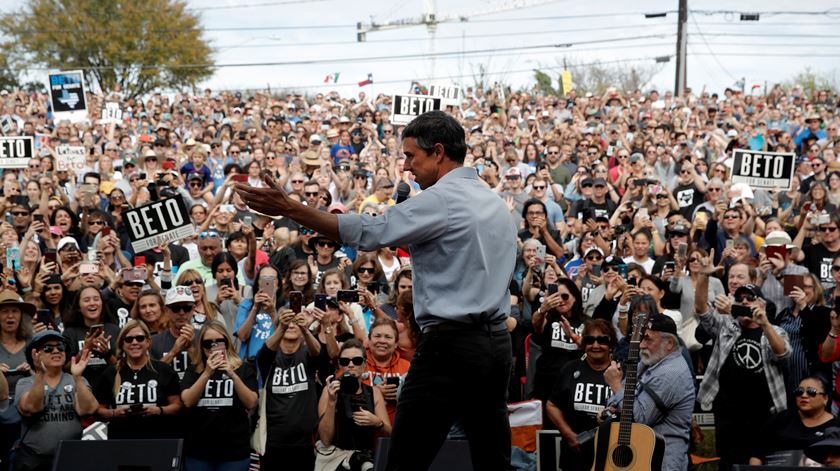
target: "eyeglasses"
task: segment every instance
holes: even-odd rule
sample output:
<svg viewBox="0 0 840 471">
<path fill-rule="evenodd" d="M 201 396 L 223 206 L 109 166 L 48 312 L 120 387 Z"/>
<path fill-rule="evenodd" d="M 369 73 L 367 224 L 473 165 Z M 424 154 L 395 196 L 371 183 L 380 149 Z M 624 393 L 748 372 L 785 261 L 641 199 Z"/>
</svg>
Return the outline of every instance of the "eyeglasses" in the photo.
<svg viewBox="0 0 840 471">
<path fill-rule="evenodd" d="M 349 366 L 351 362 L 356 366 L 359 366 L 363 364 L 365 360 L 363 356 L 357 356 L 351 358 L 345 357 L 341 357 L 337 360 L 341 366 L 345 367 Z"/>
<path fill-rule="evenodd" d="M 170 310 L 174 313 L 188 313 L 192 311 L 193 309 L 193 305 L 191 304 L 174 304 L 176 305 L 172 305 L 168 306 Z"/>
<path fill-rule="evenodd" d="M 832 271 L 836 272 L 840 271 L 840 265 L 832 265 L 831 268 Z"/>
<path fill-rule="evenodd" d="M 721 188 L 715 188 L 707 187 L 707 191 L 710 192 L 717 192 L 721 191 Z"/>
<path fill-rule="evenodd" d="M 700 260 L 696 257 L 691 257 L 688 259 L 688 263 L 694 263 L 699 261 Z"/>
<path fill-rule="evenodd" d="M 31 213 L 24 211 L 14 211 L 10 213 L 15 216 L 27 216 Z"/>
<path fill-rule="evenodd" d="M 752 294 L 746 294 L 738 297 L 736 300 L 738 303 L 753 302 L 756 300 L 756 296 Z"/>
<path fill-rule="evenodd" d="M 546 189 L 546 186 L 544 185 L 534 185 L 533 188 L 535 190 L 542 190 Z"/>
<path fill-rule="evenodd" d="M 44 345 L 41 349 L 44 353 L 52 353 L 53 351 L 64 352 L 65 352 L 66 348 L 66 346 L 62 343 L 60 344 L 48 344 Z"/>
<path fill-rule="evenodd" d="M 188 185 L 191 187 L 201 188 L 202 184 L 201 182 L 192 182 Z"/>
<path fill-rule="evenodd" d="M 194 284 L 201 284 L 202 280 L 196 279 L 187 279 L 180 282 L 179 285 L 182 286 L 188 287 L 193 285 Z"/>
<path fill-rule="evenodd" d="M 320 241 L 316 244 L 318 247 L 322 247 L 335 248 L 336 246 L 337 245 L 333 243 L 328 241 Z"/>
<path fill-rule="evenodd" d="M 659 193 L 654 197 L 657 199 L 667 199 L 668 197 L 668 195 Z"/>
<path fill-rule="evenodd" d="M 146 335 L 137 335 L 135 336 L 126 336 L 123 338 L 123 342 L 128 344 L 135 343 L 142 343 L 147 339 Z"/>
<path fill-rule="evenodd" d="M 690 170 L 681 170 L 681 172 L 680 173 L 684 175 L 686 174 L 690 174 L 691 173 Z"/>
<path fill-rule="evenodd" d="M 725 215 L 724 218 L 725 219 L 727 220 L 732 219 L 740 219 L 740 216 L 738 215 Z"/>
<path fill-rule="evenodd" d="M 556 155 L 560 153 L 559 151 L 549 151 L 545 153 L 548 155 Z"/>
<path fill-rule="evenodd" d="M 101 220 L 96 220 L 98 221 L 89 221 L 88 224 L 89 225 L 93 226 L 94 225 L 98 226 L 105 225 L 105 222 Z"/>
<path fill-rule="evenodd" d="M 219 338 L 217 339 L 205 339 L 201 341 L 201 344 L 204 349 L 212 349 L 215 345 L 220 344 L 227 346 L 227 339 L 223 338 Z"/>
<path fill-rule="evenodd" d="M 232 151 L 228 153 L 231 155 L 240 155 L 241 152 L 239 151 Z"/>
<path fill-rule="evenodd" d="M 815 162 L 811 163 L 811 165 L 814 169 L 815 168 L 819 167 L 823 164 L 820 162 Z"/>
<path fill-rule="evenodd" d="M 536 212 L 532 211 L 528 211 L 527 213 L 526 211 L 526 216 L 544 216 L 546 213 L 542 211 Z"/>
<path fill-rule="evenodd" d="M 304 236 L 307 235 L 312 235 L 316 233 L 316 231 L 312 229 L 302 227 L 302 228 L 299 229 L 299 234 Z"/>
<path fill-rule="evenodd" d="M 34 165 L 29 165 L 29 168 L 32 169 L 36 169 L 40 168 L 40 165 L 36 164 Z"/>
<path fill-rule="evenodd" d="M 391 129 L 383 129 L 383 133 L 391 133 L 394 131 Z"/>
<path fill-rule="evenodd" d="M 629 155 L 621 154 L 620 154 L 616 157 L 619 159 L 624 159 L 629 158 Z"/>
<path fill-rule="evenodd" d="M 819 229 L 822 232 L 833 232 L 837 231 L 838 228 L 836 227 L 828 226 L 824 226 Z"/>
<path fill-rule="evenodd" d="M 214 231 L 204 231 L 199 234 L 199 238 L 201 239 L 212 238 L 219 238 L 220 236 L 218 232 Z"/>
<path fill-rule="evenodd" d="M 818 395 L 826 395 L 826 393 L 817 391 L 817 389 L 813 387 L 801 388 L 803 387 L 798 387 L 793 390 L 794 396 L 798 397 L 804 394 L 812 398 L 816 397 Z"/>
<path fill-rule="evenodd" d="M 590 345 L 596 343 L 603 345 L 609 345 L 611 339 L 607 336 L 597 336 L 587 335 L 582 338 L 583 345 Z"/>
<path fill-rule="evenodd" d="M 566 301 L 572 296 L 568 293 L 562 293 L 561 292 L 560 297 L 563 301 Z"/>
<path fill-rule="evenodd" d="M 587 255 L 586 260 L 591 261 L 599 261 L 603 259 L 604 258 L 598 255 L 591 255 L 593 256 L 588 256 Z"/>
<path fill-rule="evenodd" d="M 618 268 L 616 266 L 612 265 L 608 265 L 602 268 L 602 272 L 606 273 L 607 272 L 618 272 Z"/>
<path fill-rule="evenodd" d="M 304 183 L 304 180 L 291 180 L 291 183 L 294 184 L 300 184 Z"/>
<path fill-rule="evenodd" d="M 304 192 L 305 196 L 313 197 L 317 197 L 319 194 L 319 192 Z"/>
<path fill-rule="evenodd" d="M 360 273 L 365 273 L 374 274 L 376 271 L 376 269 L 374 268 L 363 267 L 359 267 L 357 271 Z"/>
</svg>

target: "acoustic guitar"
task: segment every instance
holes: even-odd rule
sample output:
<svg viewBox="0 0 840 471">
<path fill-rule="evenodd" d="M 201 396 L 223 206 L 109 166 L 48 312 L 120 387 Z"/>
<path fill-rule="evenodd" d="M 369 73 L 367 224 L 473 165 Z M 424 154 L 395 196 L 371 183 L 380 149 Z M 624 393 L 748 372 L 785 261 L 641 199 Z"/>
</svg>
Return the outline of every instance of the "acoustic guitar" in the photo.
<svg viewBox="0 0 840 471">
<path fill-rule="evenodd" d="M 643 424 L 634 423 L 633 410 L 635 399 L 640 343 L 646 329 L 650 313 L 640 313 L 634 320 L 634 327 L 631 339 L 627 363 L 623 402 L 619 421 L 602 424 L 596 433 L 595 442 L 595 459 L 592 471 L 635 471 L 662 470 L 665 444 L 663 438 L 657 435 L 651 427 Z"/>
</svg>

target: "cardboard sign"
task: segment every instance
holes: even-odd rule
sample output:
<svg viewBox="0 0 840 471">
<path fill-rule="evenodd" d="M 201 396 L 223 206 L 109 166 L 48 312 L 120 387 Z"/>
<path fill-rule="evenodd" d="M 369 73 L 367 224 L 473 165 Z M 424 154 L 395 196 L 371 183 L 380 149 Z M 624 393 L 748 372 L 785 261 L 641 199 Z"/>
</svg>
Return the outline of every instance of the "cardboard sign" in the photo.
<svg viewBox="0 0 840 471">
<path fill-rule="evenodd" d="M 119 123 L 122 119 L 122 111 L 120 108 L 119 103 L 115 102 L 107 102 L 105 106 L 102 111 L 102 115 L 101 122 L 105 124 L 115 123 Z"/>
<path fill-rule="evenodd" d="M 560 83 L 561 85 L 561 93 L 564 95 L 568 95 L 573 88 L 572 77 L 570 71 L 564 69 L 561 73 Z"/>
<path fill-rule="evenodd" d="M 9 115 L 3 115 L 0 119 L 0 129 L 4 135 L 9 135 L 12 131 L 16 129 L 16 125 Z"/>
<path fill-rule="evenodd" d="M 30 136 L 20 136 L 16 137 L 0 137 L 0 168 L 28 168 L 29 161 L 34 155 L 34 139 Z"/>
<path fill-rule="evenodd" d="M 56 167 L 56 171 L 69 171 L 80 172 L 86 165 L 86 156 L 85 147 L 81 146 L 77 146 L 61 145 L 56 148 L 56 156 L 57 154 Z"/>
<path fill-rule="evenodd" d="M 56 122 L 67 120 L 74 122 L 84 121 L 88 119 L 87 105 L 84 86 L 84 76 L 82 71 L 68 71 L 49 74 L 49 87 L 50 97 L 54 120 Z"/>
<path fill-rule="evenodd" d="M 779 153 L 755 151 L 747 149 L 733 149 L 732 183 L 745 183 L 754 188 L 762 188 L 769 189 L 778 188 L 782 190 L 790 189 L 796 158 L 794 153 Z"/>
<path fill-rule="evenodd" d="M 423 95 L 393 95 L 393 109 L 391 117 L 391 123 L 395 125 L 405 125 L 411 122 L 415 118 L 426 112 L 440 110 L 442 109 L 443 102 L 443 98 Z"/>
<path fill-rule="evenodd" d="M 459 87 L 453 84 L 449 84 L 433 83 L 429 89 L 429 96 L 438 97 L 442 97 L 444 106 L 459 106 L 464 97 L 463 90 Z"/>
<path fill-rule="evenodd" d="M 123 212 L 122 216 L 135 252 L 140 252 L 154 248 L 165 242 L 169 242 L 194 235 L 195 227 L 191 221 L 190 216 L 181 196 L 177 196 L 152 203 Z"/>
</svg>

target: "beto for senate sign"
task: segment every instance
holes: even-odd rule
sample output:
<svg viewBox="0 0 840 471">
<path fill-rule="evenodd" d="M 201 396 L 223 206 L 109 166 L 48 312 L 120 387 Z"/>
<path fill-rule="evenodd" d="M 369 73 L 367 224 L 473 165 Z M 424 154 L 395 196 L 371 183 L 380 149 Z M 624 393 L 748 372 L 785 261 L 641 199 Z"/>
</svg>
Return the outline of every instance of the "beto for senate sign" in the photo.
<svg viewBox="0 0 840 471">
<path fill-rule="evenodd" d="M 732 183 L 745 183 L 754 188 L 762 188 L 769 189 L 778 188 L 784 190 L 790 189 L 795 163 L 795 153 L 780 153 L 756 151 L 745 149 L 733 149 Z"/>
</svg>

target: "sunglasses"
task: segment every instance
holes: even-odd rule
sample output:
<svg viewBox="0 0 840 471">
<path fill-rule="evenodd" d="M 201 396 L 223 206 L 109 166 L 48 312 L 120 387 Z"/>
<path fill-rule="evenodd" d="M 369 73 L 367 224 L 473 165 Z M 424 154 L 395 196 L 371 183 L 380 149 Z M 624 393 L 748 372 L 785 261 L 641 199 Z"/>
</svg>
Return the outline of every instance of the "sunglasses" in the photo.
<svg viewBox="0 0 840 471">
<path fill-rule="evenodd" d="M 587 335 L 582 338 L 583 345 L 591 345 L 597 343 L 603 345 L 609 345 L 610 339 L 608 336 L 597 336 Z"/>
<path fill-rule="evenodd" d="M 717 192 L 721 191 L 721 188 L 707 188 L 707 191 L 712 192 Z"/>
<path fill-rule="evenodd" d="M 94 226 L 93 225 L 101 226 L 99 225 L 103 225 L 106 223 L 103 221 L 99 220 L 97 221 L 90 221 L 89 220 L 88 225 Z"/>
<path fill-rule="evenodd" d="M 184 280 L 178 285 L 188 287 L 193 285 L 194 284 L 200 284 L 202 280 L 194 279 L 186 279 L 188 280 Z"/>
<path fill-rule="evenodd" d="M 319 194 L 319 192 L 305 192 L 305 196 L 312 197 L 317 197 Z"/>
<path fill-rule="evenodd" d="M 535 190 L 542 190 L 546 189 L 546 186 L 544 185 L 534 185 L 533 188 Z"/>
<path fill-rule="evenodd" d="M 728 220 L 731 219 L 740 219 L 740 216 L 734 215 L 728 215 L 724 216 L 724 219 Z"/>
<path fill-rule="evenodd" d="M 738 303 L 753 302 L 756 300 L 756 296 L 751 294 L 746 294 L 748 295 L 743 295 L 738 297 L 737 300 Z"/>
<path fill-rule="evenodd" d="M 840 265 L 832 265 L 831 269 L 833 272 L 837 272 L 840 271 Z"/>
<path fill-rule="evenodd" d="M 602 272 L 606 273 L 607 272 L 618 272 L 618 268 L 617 267 L 612 265 L 609 265 L 602 268 Z"/>
<path fill-rule="evenodd" d="M 837 231 L 838 228 L 836 227 L 824 226 L 825 227 L 820 227 L 820 231 L 823 232 L 833 232 Z"/>
<path fill-rule="evenodd" d="M 63 343 L 61 344 L 48 344 L 44 345 L 41 349 L 44 353 L 52 353 L 53 351 L 64 352 L 65 352 L 66 348 L 66 347 Z"/>
<path fill-rule="evenodd" d="M 587 255 L 586 260 L 591 261 L 597 261 L 602 260 L 603 257 L 599 256 L 588 256 Z"/>
<path fill-rule="evenodd" d="M 669 197 L 665 194 L 658 194 L 654 197 L 657 199 L 666 199 Z"/>
<path fill-rule="evenodd" d="M 188 313 L 192 311 L 193 309 L 193 305 L 170 305 L 169 308 L 173 313 Z"/>
<path fill-rule="evenodd" d="M 202 348 L 207 349 L 212 349 L 215 345 L 220 344 L 227 346 L 227 339 L 223 338 L 218 338 L 220 339 L 206 339 L 201 341 L 201 344 Z"/>
<path fill-rule="evenodd" d="M 817 391 L 817 389 L 813 387 L 801 388 L 803 387 L 796 387 L 793 392 L 796 397 L 798 397 L 804 394 L 812 398 L 816 397 L 818 395 L 826 395 L 826 393 Z"/>
<path fill-rule="evenodd" d="M 202 186 L 201 182 L 192 182 L 188 185 L 191 187 L 193 187 L 200 188 Z"/>
<path fill-rule="evenodd" d="M 360 267 L 357 271 L 360 273 L 365 273 L 374 274 L 376 270 L 375 268 Z"/>
<path fill-rule="evenodd" d="M 304 183 L 304 180 L 291 180 L 291 183 L 296 184 L 300 184 Z"/>
<path fill-rule="evenodd" d="M 137 335 L 135 336 L 126 336 L 123 338 L 123 342 L 128 344 L 135 343 L 141 343 L 145 341 L 147 337 L 145 336 L 147 335 Z"/>
<path fill-rule="evenodd" d="M 220 236 L 218 232 L 214 231 L 204 231 L 199 234 L 199 238 L 201 239 L 212 238 L 219 238 Z"/>
<path fill-rule="evenodd" d="M 560 297 L 563 301 L 567 301 L 572 296 L 568 293 L 560 293 Z"/>
<path fill-rule="evenodd" d="M 15 216 L 27 216 L 31 213 L 24 211 L 14 211 L 10 213 Z"/>
<path fill-rule="evenodd" d="M 302 235 L 312 235 L 316 233 L 316 231 L 312 229 L 306 228 L 300 228 L 299 230 L 299 234 Z"/>
<path fill-rule="evenodd" d="M 336 248 L 336 244 L 326 241 L 319 241 L 317 244 L 317 246 L 321 247 Z"/>
<path fill-rule="evenodd" d="M 363 364 L 365 360 L 363 356 L 357 356 L 350 358 L 345 357 L 341 357 L 337 360 L 341 366 L 345 367 L 349 366 L 351 362 L 356 366 L 359 366 Z"/>
</svg>

